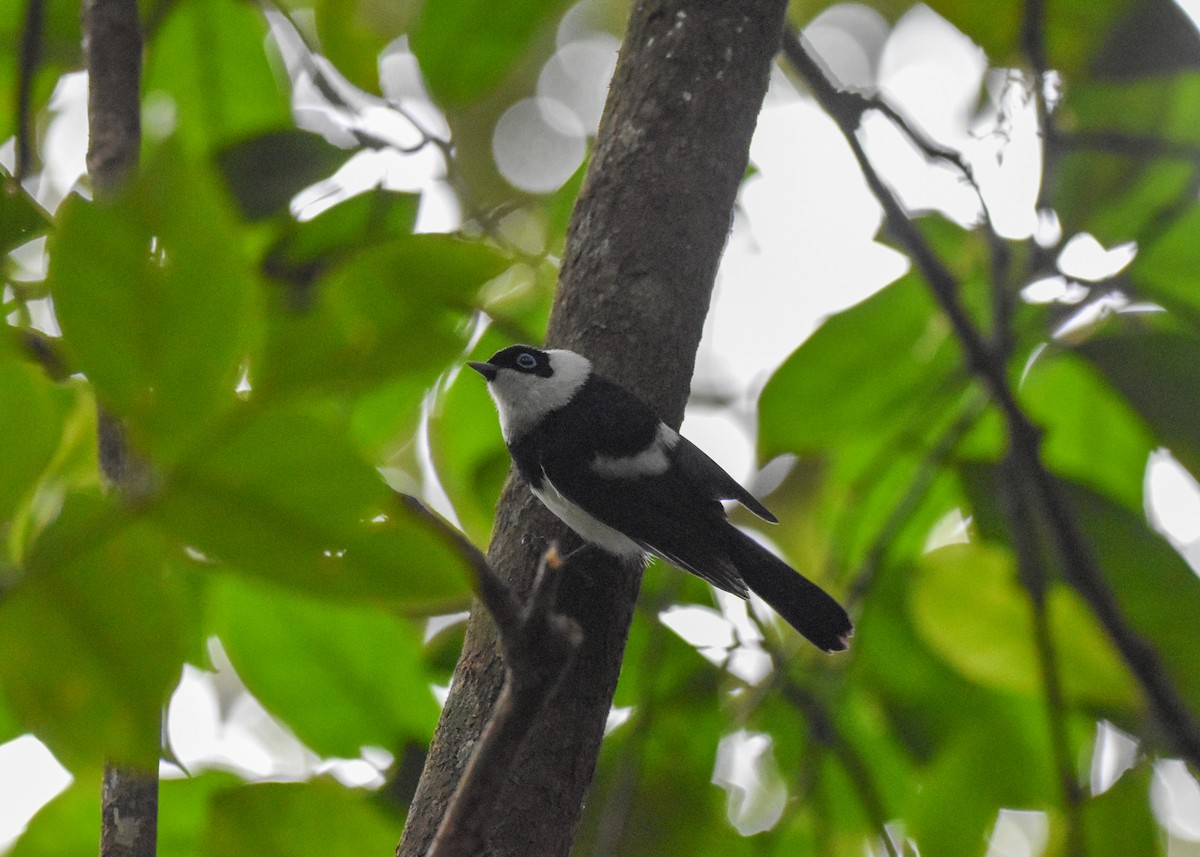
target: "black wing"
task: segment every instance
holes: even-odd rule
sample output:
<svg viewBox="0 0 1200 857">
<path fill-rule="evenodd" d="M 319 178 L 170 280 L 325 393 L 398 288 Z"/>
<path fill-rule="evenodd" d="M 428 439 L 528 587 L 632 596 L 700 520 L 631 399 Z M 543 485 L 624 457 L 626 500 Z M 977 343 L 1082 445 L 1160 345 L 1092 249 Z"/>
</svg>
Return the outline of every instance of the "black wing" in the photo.
<svg viewBox="0 0 1200 857">
<path fill-rule="evenodd" d="M 609 459 L 634 457 L 655 443 L 662 423 L 650 409 L 623 388 L 595 376 L 580 393 L 592 406 L 586 410 L 566 407 L 554 413 L 512 447 L 512 454 L 525 478 L 537 487 L 544 475 L 568 499 L 647 549 L 721 588 L 744 597 L 748 591 L 724 547 L 722 528 L 729 526 L 720 498 L 747 499 L 763 512 L 767 511 L 699 449 L 682 438 L 667 452 L 672 464 L 661 473 L 640 475 L 635 478 L 604 477 L 590 466 L 598 454 Z"/>
</svg>

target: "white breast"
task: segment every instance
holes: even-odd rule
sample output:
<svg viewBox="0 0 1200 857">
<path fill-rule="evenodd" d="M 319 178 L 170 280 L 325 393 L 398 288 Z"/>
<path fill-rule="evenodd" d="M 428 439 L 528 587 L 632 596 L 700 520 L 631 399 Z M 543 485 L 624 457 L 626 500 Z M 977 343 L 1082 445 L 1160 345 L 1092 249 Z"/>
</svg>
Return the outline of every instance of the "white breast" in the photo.
<svg viewBox="0 0 1200 857">
<path fill-rule="evenodd" d="M 599 520 L 564 496 L 543 473 L 542 487 L 533 489 L 535 495 L 546 507 L 586 541 L 596 545 L 622 559 L 643 559 L 647 552 L 630 538 Z"/>
</svg>

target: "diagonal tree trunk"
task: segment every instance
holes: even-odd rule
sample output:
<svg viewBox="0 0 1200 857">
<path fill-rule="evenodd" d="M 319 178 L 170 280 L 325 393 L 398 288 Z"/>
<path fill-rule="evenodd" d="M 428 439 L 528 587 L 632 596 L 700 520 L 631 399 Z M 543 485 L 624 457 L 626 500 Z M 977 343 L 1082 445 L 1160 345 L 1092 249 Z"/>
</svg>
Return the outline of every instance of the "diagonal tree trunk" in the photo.
<svg viewBox="0 0 1200 857">
<path fill-rule="evenodd" d="M 746 168 L 749 144 L 783 30 L 785 0 L 669 0 L 635 4 L 618 63 L 592 161 L 571 220 L 558 293 L 550 323 L 549 344 L 584 352 L 602 373 L 624 382 L 676 427 L 683 417 L 694 361 L 737 190 Z M 498 803 L 502 810 L 488 825 L 488 855 L 566 855 L 571 847 L 585 794 L 591 781 L 640 583 L 641 571 L 588 552 L 566 572 L 559 591 L 559 608 L 581 625 L 586 638 L 575 662 L 543 711 Z M 476 608 L 397 855 L 411 857 L 424 854 L 504 682 L 495 627 L 484 610 Z M 519 594 L 527 593 L 546 539 L 578 542 L 512 477 L 499 503 L 489 561 Z"/>
</svg>

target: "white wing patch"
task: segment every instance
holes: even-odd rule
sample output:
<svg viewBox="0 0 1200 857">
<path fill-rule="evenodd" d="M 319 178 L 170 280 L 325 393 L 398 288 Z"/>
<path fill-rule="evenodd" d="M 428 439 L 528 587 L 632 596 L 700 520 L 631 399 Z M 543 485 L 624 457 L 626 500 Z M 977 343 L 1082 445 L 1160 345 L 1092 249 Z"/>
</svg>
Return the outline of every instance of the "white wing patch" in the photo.
<svg viewBox="0 0 1200 857">
<path fill-rule="evenodd" d="M 680 440 L 680 436 L 666 424 L 660 423 L 657 433 L 649 446 L 633 456 L 606 456 L 597 454 L 591 463 L 592 470 L 602 476 L 610 478 L 632 478 L 659 475 L 667 471 L 670 461 L 668 454 Z"/>
</svg>

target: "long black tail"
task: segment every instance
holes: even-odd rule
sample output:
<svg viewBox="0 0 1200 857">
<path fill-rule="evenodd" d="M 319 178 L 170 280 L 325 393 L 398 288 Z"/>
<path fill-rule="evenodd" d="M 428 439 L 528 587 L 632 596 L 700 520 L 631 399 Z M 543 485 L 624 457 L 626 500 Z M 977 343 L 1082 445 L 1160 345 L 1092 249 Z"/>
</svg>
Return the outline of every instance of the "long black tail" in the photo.
<svg viewBox="0 0 1200 857">
<path fill-rule="evenodd" d="M 847 650 L 853 626 L 845 610 L 831 596 L 735 527 L 729 526 L 730 554 L 734 564 L 751 590 L 758 594 L 800 633 L 818 647 L 827 652 Z"/>
</svg>

